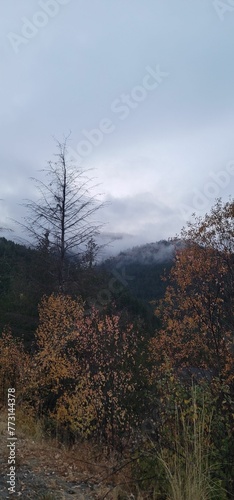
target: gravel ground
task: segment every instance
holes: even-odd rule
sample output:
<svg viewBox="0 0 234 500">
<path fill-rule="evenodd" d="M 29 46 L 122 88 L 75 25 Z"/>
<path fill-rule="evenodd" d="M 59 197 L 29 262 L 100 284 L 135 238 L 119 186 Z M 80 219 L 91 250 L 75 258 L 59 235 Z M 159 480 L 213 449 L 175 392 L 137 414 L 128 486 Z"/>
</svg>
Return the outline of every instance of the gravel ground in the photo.
<svg viewBox="0 0 234 500">
<path fill-rule="evenodd" d="M 7 463 L 9 452 L 8 444 L 6 433 L 2 431 L 0 435 L 0 500 L 21 498 L 23 500 L 67 500 L 71 499 L 76 500 L 100 499 L 103 495 L 103 490 L 98 492 L 97 477 L 96 482 L 92 483 L 88 480 L 90 473 L 80 470 L 79 466 L 74 462 L 78 452 L 74 455 L 70 452 L 61 450 L 48 444 L 39 443 L 30 439 L 21 438 L 17 438 L 16 447 L 16 494 L 9 494 L 7 480 L 7 473 L 9 473 L 9 466 Z"/>
<path fill-rule="evenodd" d="M 44 467 L 40 460 L 30 460 L 24 465 L 18 465 L 16 468 L 16 494 L 9 494 L 6 474 L 9 472 L 5 462 L 1 456 L 0 461 L 0 468 L 1 472 L 0 481 L 0 498 L 4 500 L 18 498 L 35 500 L 39 499 L 48 500 L 62 500 L 77 499 L 81 500 L 96 499 L 100 498 L 96 492 L 95 494 L 95 486 L 80 480 L 72 481 L 60 476 L 54 471 Z"/>
</svg>

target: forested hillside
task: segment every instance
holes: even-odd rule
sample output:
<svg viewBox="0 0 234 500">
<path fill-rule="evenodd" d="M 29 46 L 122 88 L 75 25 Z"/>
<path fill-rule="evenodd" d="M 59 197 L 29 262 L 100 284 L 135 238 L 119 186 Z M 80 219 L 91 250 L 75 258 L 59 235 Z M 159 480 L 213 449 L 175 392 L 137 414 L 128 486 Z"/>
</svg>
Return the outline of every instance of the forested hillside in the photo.
<svg viewBox="0 0 234 500">
<path fill-rule="evenodd" d="M 172 244 L 168 242 L 161 242 L 160 247 L 160 260 L 155 258 L 157 251 L 153 251 L 152 257 L 148 259 L 148 247 L 158 248 L 158 244 L 148 245 L 132 249 L 120 254 L 116 257 L 95 265 L 87 267 L 83 261 L 71 259 L 69 263 L 71 278 L 68 291 L 73 295 L 80 295 L 87 304 L 87 308 L 94 304 L 98 309 L 111 304 L 115 301 L 121 308 L 131 310 L 136 314 L 143 315 L 153 313 L 153 308 L 150 304 L 151 301 L 162 298 L 165 292 L 166 284 L 161 278 L 168 275 L 173 262 L 174 252 L 168 252 L 167 248 L 172 248 Z M 53 255 L 42 251 L 18 244 L 4 238 L 0 238 L 0 299 L 1 315 L 0 322 L 1 328 L 8 324 L 16 336 L 22 336 L 25 340 L 30 342 L 30 338 L 37 325 L 38 319 L 38 304 L 44 294 L 49 295 L 56 290 L 56 281 L 54 269 Z M 111 279 L 116 279 L 116 285 L 113 290 L 109 290 L 109 283 Z M 110 293 L 105 296 L 105 290 Z M 134 252 L 135 258 L 131 258 Z M 102 289 L 104 293 L 102 298 Z"/>
<path fill-rule="evenodd" d="M 174 242 L 170 241 L 161 241 L 140 246 L 129 249 L 110 259 L 108 259 L 102 264 L 102 268 L 111 272 L 115 272 L 115 270 L 122 269 L 129 278 L 127 281 L 127 285 L 132 295 L 147 302 L 162 298 L 165 292 L 166 285 L 162 278 L 167 277 L 172 266 L 175 258 L 176 249 L 178 249 L 183 245 L 180 241 L 174 240 Z"/>
</svg>

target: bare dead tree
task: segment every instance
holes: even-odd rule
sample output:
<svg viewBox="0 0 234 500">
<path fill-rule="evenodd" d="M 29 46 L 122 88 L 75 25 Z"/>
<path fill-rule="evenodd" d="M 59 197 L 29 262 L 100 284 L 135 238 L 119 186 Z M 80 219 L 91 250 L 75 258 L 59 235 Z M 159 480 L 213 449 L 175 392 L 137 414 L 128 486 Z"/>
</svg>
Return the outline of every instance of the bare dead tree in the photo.
<svg viewBox="0 0 234 500">
<path fill-rule="evenodd" d="M 65 264 L 69 256 L 80 256 L 84 251 L 85 244 L 95 239 L 103 225 L 100 221 L 95 220 L 94 216 L 106 204 L 98 199 L 101 193 L 93 195 L 90 193 L 98 186 L 93 184 L 94 179 L 88 177 L 86 172 L 76 167 L 68 158 L 67 145 L 67 139 L 62 143 L 57 140 L 57 146 L 58 152 L 55 156 L 57 160 L 48 162 L 48 168 L 43 170 L 48 179 L 48 182 L 43 181 L 33 178 L 39 193 L 39 199 L 36 201 L 27 200 L 24 204 L 28 213 L 22 225 L 36 242 L 39 247 L 44 244 L 46 234 L 49 243 L 50 249 L 54 254 L 57 261 L 57 277 L 59 289 L 63 292 L 66 280 L 65 271 Z"/>
</svg>

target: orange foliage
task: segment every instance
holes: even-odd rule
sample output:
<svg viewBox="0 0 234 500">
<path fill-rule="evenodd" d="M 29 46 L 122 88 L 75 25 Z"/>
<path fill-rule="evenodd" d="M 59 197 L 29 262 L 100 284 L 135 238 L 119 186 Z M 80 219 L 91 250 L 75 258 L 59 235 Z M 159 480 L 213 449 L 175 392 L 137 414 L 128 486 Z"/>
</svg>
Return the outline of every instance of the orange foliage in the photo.
<svg viewBox="0 0 234 500">
<path fill-rule="evenodd" d="M 115 441 L 116 433 L 128 430 L 133 416 L 127 405 L 128 396 L 135 390 L 133 371 L 137 351 L 138 337 L 131 324 L 124 328 L 120 325 L 120 319 L 118 315 L 100 317 L 97 311 L 93 310 L 90 316 L 86 316 L 81 302 L 64 295 L 53 295 L 44 298 L 39 308 L 39 316 L 40 322 L 36 333 L 37 351 L 34 357 L 34 375 L 31 381 L 31 394 L 41 412 L 49 411 L 52 418 L 58 423 L 84 436 L 94 434 L 102 436 L 111 441 Z"/>
<path fill-rule="evenodd" d="M 197 218 L 182 233 L 184 248 L 178 251 L 175 264 L 171 272 L 170 281 L 165 297 L 155 313 L 162 317 L 163 327 L 160 333 L 150 342 L 150 349 L 153 358 L 162 371 L 168 365 L 179 370 L 183 366 L 201 367 L 209 369 L 212 374 L 229 384 L 234 382 L 234 321 L 233 312 L 234 290 L 234 203 L 228 203 L 224 205 L 219 200 L 209 215 L 206 215 L 204 219 Z"/>
</svg>

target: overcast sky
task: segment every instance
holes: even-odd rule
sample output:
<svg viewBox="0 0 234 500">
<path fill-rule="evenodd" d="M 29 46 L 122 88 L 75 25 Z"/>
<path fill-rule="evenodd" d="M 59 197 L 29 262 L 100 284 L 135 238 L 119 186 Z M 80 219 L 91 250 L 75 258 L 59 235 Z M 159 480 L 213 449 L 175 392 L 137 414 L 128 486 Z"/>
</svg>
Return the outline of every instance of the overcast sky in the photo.
<svg viewBox="0 0 234 500">
<path fill-rule="evenodd" d="M 112 251 L 173 236 L 178 233 L 193 212 L 201 215 L 210 209 L 218 196 L 226 200 L 233 194 L 234 174 L 234 0 L 103 0 L 1 0 L 1 46 L 0 51 L 1 79 L 1 142 L 0 225 L 10 226 L 8 217 L 19 218 L 25 214 L 19 203 L 25 198 L 34 198 L 35 192 L 29 176 L 41 177 L 39 172 L 53 156 L 56 149 L 53 136 L 60 140 L 71 131 L 70 142 L 70 153 L 82 169 L 94 168 L 104 199 L 110 201 L 102 215 L 106 232 L 116 237 Z"/>
</svg>

